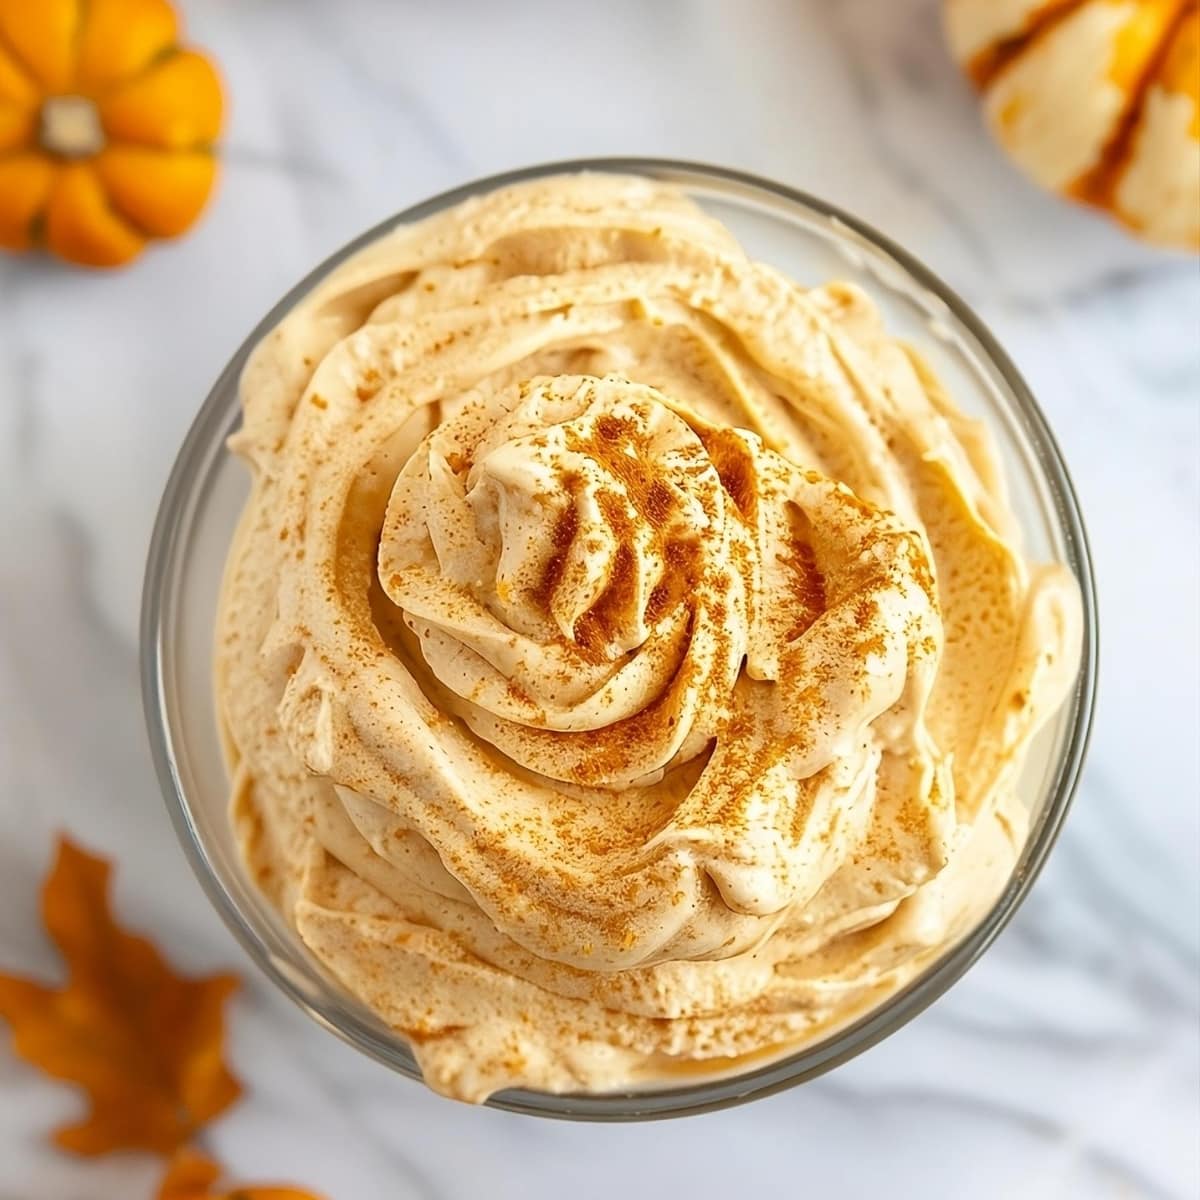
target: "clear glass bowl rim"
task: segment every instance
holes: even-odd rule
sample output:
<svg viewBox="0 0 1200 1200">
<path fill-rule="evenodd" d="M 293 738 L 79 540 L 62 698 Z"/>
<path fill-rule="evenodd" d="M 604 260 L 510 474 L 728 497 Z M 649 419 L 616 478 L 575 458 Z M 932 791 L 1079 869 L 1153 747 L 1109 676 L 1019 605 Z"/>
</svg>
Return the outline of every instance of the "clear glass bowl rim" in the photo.
<svg viewBox="0 0 1200 1200">
<path fill-rule="evenodd" d="M 971 335 L 1003 379 L 1017 405 L 1020 430 L 1031 443 L 1054 500 L 1067 563 L 1078 579 L 1083 605 L 1083 647 L 1076 690 L 1068 700 L 1070 729 L 1045 802 L 1005 890 L 979 925 L 910 984 L 859 1019 L 811 1047 L 737 1075 L 677 1087 L 632 1093 L 559 1095 L 515 1088 L 495 1094 L 488 1105 L 531 1115 L 595 1121 L 646 1120 L 711 1111 L 769 1095 L 818 1076 L 858 1055 L 917 1016 L 965 973 L 1002 931 L 1032 886 L 1058 836 L 1080 778 L 1090 736 L 1098 672 L 1098 626 L 1094 576 L 1087 537 L 1071 479 L 1047 421 L 1015 366 L 968 304 L 922 263 L 863 221 L 810 194 L 746 172 L 695 162 L 655 158 L 616 157 L 569 160 L 535 165 L 474 180 L 394 214 L 349 242 L 302 278 L 257 324 L 219 375 L 186 435 L 166 484 L 150 542 L 143 590 L 140 635 L 143 706 L 155 769 L 172 822 L 192 868 L 215 909 L 260 970 L 314 1020 L 372 1058 L 410 1078 L 421 1078 L 401 1036 L 382 1037 L 328 989 L 316 1000 L 279 969 L 257 930 L 222 884 L 209 859 L 178 776 L 164 696 L 165 585 L 180 549 L 200 465 L 224 431 L 242 367 L 254 345 L 328 272 L 394 226 L 419 220 L 476 194 L 537 177 L 579 171 L 639 174 L 683 186 L 715 185 L 792 206 L 841 225 L 873 246 L 921 287 L 940 299 Z"/>
</svg>

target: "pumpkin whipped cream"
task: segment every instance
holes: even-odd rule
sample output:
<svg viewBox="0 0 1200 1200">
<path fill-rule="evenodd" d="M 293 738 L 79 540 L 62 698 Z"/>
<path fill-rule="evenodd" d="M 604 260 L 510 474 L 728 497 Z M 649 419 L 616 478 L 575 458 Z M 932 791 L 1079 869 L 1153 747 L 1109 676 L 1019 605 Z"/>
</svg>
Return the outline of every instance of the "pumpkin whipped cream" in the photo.
<svg viewBox="0 0 1200 1200">
<path fill-rule="evenodd" d="M 216 645 L 220 714 L 233 768 L 233 819 L 248 868 L 317 960 L 408 1041 L 434 1089 L 475 1102 L 506 1086 L 593 1091 L 664 1085 L 741 1069 L 825 1035 L 901 988 L 985 913 L 1008 880 L 1027 827 L 1014 787 L 1028 739 L 1061 702 L 1076 668 L 1081 626 L 1075 581 L 1060 568 L 1026 564 L 987 435 L 955 408 L 923 362 L 885 332 L 872 301 L 848 284 L 805 289 L 746 256 L 727 231 L 676 190 L 640 179 L 578 174 L 511 186 L 382 236 L 324 278 L 257 347 L 241 381 L 245 425 L 233 440 L 254 481 L 227 567 Z"/>
</svg>

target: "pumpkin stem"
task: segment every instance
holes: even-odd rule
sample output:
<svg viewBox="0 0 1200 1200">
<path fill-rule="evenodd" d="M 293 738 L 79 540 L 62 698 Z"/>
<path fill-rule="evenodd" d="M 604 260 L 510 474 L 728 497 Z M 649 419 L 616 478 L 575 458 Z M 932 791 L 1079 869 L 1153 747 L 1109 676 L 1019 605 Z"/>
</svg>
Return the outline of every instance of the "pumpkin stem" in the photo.
<svg viewBox="0 0 1200 1200">
<path fill-rule="evenodd" d="M 89 98 L 77 95 L 48 96 L 41 106 L 39 128 L 39 142 L 47 152 L 66 158 L 78 158 L 93 155 L 103 149 L 106 141 L 96 106 Z"/>
</svg>

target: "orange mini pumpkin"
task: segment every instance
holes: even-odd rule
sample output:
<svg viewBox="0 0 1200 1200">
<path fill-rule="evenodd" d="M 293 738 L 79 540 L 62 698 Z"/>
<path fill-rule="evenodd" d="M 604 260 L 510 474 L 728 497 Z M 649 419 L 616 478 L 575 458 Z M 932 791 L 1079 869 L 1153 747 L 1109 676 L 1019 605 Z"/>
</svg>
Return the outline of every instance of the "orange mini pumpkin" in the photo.
<svg viewBox="0 0 1200 1200">
<path fill-rule="evenodd" d="M 946 0 L 946 27 L 952 51 L 982 92 L 985 111 L 995 137 L 1024 171 L 1043 186 L 1105 210 L 1149 241 L 1200 250 L 1200 4 L 1195 0 Z"/>
<path fill-rule="evenodd" d="M 178 46 L 179 23 L 167 0 L 0 0 L 0 247 L 18 252 L 40 244 L 66 260 L 90 266 L 116 266 L 135 258 L 151 239 L 179 235 L 195 221 L 210 194 L 217 169 L 212 146 L 220 130 L 223 106 L 220 84 L 212 64 L 202 55 Z"/>
</svg>

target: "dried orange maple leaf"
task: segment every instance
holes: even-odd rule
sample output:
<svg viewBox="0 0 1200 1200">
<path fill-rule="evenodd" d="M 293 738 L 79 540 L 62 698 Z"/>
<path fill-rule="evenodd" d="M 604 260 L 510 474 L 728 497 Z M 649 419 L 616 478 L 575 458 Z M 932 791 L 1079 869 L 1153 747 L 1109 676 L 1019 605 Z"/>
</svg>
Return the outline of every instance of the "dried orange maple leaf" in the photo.
<svg viewBox="0 0 1200 1200">
<path fill-rule="evenodd" d="M 197 1151 L 186 1148 L 177 1152 L 160 1186 L 156 1200 L 324 1200 L 315 1193 L 282 1185 L 242 1185 L 229 1190 L 212 1191 L 222 1173 L 221 1168 L 213 1161 Z"/>
<path fill-rule="evenodd" d="M 148 940 L 127 933 L 115 923 L 108 902 L 109 863 L 88 854 L 64 837 L 59 840 L 56 861 L 43 887 L 42 910 L 46 930 L 59 948 L 68 970 L 67 982 L 61 989 L 0 972 L 0 1015 L 11 1025 L 15 1052 L 50 1075 L 80 1085 L 88 1094 L 91 1109 L 85 1119 L 55 1132 L 57 1145 L 85 1156 L 135 1148 L 169 1154 L 240 1096 L 240 1086 L 222 1060 L 223 1003 L 238 984 L 231 974 L 192 979 L 177 975 Z"/>
</svg>

